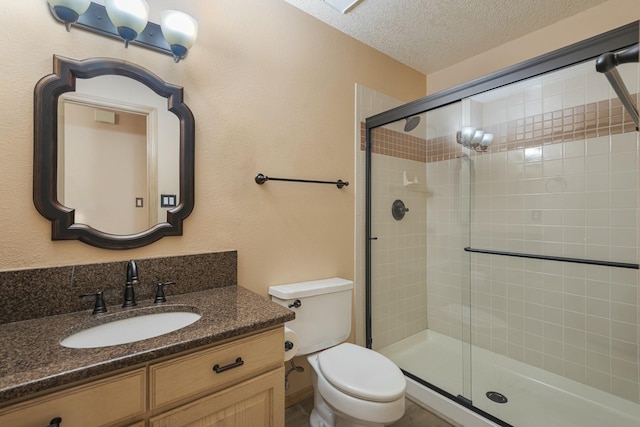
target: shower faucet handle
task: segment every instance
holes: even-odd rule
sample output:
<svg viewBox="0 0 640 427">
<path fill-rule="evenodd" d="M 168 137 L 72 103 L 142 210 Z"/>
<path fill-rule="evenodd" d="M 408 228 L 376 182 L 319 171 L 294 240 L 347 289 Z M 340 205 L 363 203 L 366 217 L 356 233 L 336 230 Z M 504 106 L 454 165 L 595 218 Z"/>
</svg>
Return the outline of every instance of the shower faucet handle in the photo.
<svg viewBox="0 0 640 427">
<path fill-rule="evenodd" d="M 395 220 L 399 221 L 403 219 L 405 215 L 405 213 L 409 212 L 409 208 L 407 208 L 402 200 L 397 199 L 393 202 L 391 212 L 392 210 L 392 215 Z"/>
</svg>

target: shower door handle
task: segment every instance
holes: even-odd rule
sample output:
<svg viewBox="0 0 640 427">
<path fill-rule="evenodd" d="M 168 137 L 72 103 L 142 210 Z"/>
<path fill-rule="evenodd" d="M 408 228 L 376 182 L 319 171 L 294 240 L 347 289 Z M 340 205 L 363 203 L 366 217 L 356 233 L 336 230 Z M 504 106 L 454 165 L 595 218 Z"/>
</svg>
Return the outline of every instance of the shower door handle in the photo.
<svg viewBox="0 0 640 427">
<path fill-rule="evenodd" d="M 369 237 L 369 240 L 378 240 L 378 237 Z"/>
</svg>

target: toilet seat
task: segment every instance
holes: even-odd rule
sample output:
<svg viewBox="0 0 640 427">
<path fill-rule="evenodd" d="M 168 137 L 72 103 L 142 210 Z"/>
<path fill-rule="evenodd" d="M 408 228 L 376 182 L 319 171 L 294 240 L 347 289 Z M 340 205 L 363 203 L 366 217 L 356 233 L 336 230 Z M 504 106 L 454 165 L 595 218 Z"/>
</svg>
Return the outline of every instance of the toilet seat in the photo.
<svg viewBox="0 0 640 427">
<path fill-rule="evenodd" d="M 318 360 L 321 353 L 315 353 L 308 356 L 307 359 L 312 368 L 312 375 L 315 397 L 312 420 L 314 416 L 321 421 L 311 425 L 322 425 L 334 427 L 338 425 L 349 426 L 353 425 L 362 426 L 369 425 L 379 427 L 393 423 L 400 419 L 405 411 L 405 399 L 404 395 L 394 401 L 384 402 L 377 402 L 353 396 L 332 385 L 327 379 L 320 368 Z"/>
<path fill-rule="evenodd" d="M 344 343 L 319 353 L 317 359 L 319 367 L 323 375 L 329 383 L 342 392 L 358 398 L 375 402 L 389 402 L 396 401 L 405 395 L 406 381 L 400 369 L 392 362 L 384 356 L 372 350 L 349 343 Z"/>
</svg>

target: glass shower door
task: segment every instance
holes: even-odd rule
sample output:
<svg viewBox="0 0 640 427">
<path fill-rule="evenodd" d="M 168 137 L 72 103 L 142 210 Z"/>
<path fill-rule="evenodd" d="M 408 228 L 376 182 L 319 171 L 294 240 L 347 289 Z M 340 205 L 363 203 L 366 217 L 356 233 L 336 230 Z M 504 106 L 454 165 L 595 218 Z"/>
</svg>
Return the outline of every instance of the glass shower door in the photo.
<svg viewBox="0 0 640 427">
<path fill-rule="evenodd" d="M 458 102 L 420 115 L 400 120 L 371 130 L 370 158 L 371 267 L 371 347 L 391 359 L 412 378 L 455 397 L 469 398 L 471 388 L 470 377 L 469 274 L 468 255 L 460 249 L 468 245 L 469 199 L 469 164 L 461 145 L 456 142 L 456 132 L 461 122 L 462 103 Z"/>
<path fill-rule="evenodd" d="M 472 270 L 471 286 L 473 405 L 507 423 L 523 427 L 610 426 L 637 426 L 640 397 L 638 393 L 640 381 L 638 262 L 638 132 L 604 77 L 595 71 L 593 60 L 471 97 L 469 101 L 470 122 L 462 124 L 494 135 L 492 145 L 475 156 L 470 233 Z M 632 94 L 638 94 L 638 64 L 628 64 L 620 69 Z"/>
</svg>

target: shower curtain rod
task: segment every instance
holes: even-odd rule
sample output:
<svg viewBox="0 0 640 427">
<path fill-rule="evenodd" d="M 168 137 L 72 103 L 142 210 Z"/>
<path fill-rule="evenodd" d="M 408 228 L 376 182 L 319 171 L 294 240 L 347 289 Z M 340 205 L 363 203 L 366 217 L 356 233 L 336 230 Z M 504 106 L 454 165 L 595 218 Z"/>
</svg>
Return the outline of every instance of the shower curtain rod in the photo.
<svg viewBox="0 0 640 427">
<path fill-rule="evenodd" d="M 273 181 L 280 181 L 295 182 L 310 183 L 329 184 L 336 185 L 338 189 L 342 188 L 349 185 L 349 182 L 343 181 L 339 179 L 338 181 L 326 181 L 310 180 L 300 179 L 280 178 L 268 177 L 261 173 L 259 173 L 255 178 L 255 182 L 260 185 L 264 184 L 265 182 L 270 180 Z"/>
<path fill-rule="evenodd" d="M 558 261 L 565 262 L 576 263 L 594 265 L 614 267 L 633 269 L 639 269 L 639 265 L 637 264 L 598 260 L 575 258 L 567 257 L 551 256 L 513 252 L 479 249 L 469 247 L 465 247 L 464 251 L 468 252 L 486 254 L 506 256 L 544 260 Z"/>
<path fill-rule="evenodd" d="M 632 118 L 636 126 L 636 130 L 640 130 L 640 121 L 638 112 L 629 93 L 625 84 L 616 68 L 619 64 L 639 62 L 639 48 L 640 44 L 635 45 L 617 53 L 610 52 L 601 55 L 596 62 L 596 70 L 601 73 L 605 74 L 611 85 Z"/>
</svg>

